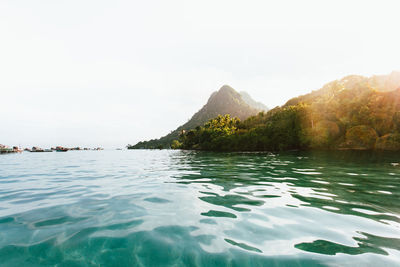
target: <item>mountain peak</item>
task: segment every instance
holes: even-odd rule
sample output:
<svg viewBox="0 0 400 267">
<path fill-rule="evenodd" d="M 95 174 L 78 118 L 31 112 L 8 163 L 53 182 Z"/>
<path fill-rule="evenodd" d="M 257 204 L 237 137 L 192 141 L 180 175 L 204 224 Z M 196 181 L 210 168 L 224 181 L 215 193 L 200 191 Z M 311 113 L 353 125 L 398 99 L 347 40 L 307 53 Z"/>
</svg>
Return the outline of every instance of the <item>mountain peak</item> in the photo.
<svg viewBox="0 0 400 267">
<path fill-rule="evenodd" d="M 218 92 L 236 92 L 231 86 L 227 85 L 223 85 L 219 90 Z"/>
<path fill-rule="evenodd" d="M 207 105 L 214 105 L 210 103 L 221 102 L 228 102 L 233 99 L 237 99 L 241 98 L 240 94 L 238 92 L 228 85 L 223 85 L 219 90 L 214 92 L 210 97 L 208 101 Z"/>
<path fill-rule="evenodd" d="M 168 147 L 173 140 L 179 138 L 179 133 L 183 130 L 190 130 L 202 125 L 209 120 L 220 115 L 230 114 L 233 117 L 238 117 L 241 121 L 266 109 L 253 104 L 258 104 L 247 93 L 245 97 L 228 85 L 223 85 L 219 90 L 212 93 L 208 101 L 198 112 L 194 114 L 190 120 L 167 135 L 156 140 L 151 140 L 147 142 L 140 142 L 132 147 L 135 148 L 166 147 Z"/>
<path fill-rule="evenodd" d="M 247 92 L 243 91 L 241 91 L 240 94 L 244 101 L 250 106 L 254 108 L 256 108 L 260 110 L 267 111 L 268 111 L 268 107 L 267 106 L 260 102 L 255 101 Z"/>
</svg>

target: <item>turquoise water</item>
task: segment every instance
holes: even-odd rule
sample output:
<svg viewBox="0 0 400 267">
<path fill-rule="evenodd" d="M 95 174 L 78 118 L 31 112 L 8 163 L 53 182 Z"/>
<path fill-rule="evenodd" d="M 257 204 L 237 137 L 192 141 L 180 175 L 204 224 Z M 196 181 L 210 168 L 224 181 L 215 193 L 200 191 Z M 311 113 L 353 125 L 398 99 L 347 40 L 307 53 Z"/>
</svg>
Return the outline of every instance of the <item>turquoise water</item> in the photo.
<svg viewBox="0 0 400 267">
<path fill-rule="evenodd" d="M 395 266 L 400 266 L 400 158 L 397 154 L 372 154 L 365 152 L 310 153 L 300 152 L 278 154 L 258 153 L 217 153 L 158 150 L 150 151 L 135 150 L 131 151 L 70 151 L 66 153 L 25 153 L 0 156 L 0 266 L 7 266 Z"/>
</svg>

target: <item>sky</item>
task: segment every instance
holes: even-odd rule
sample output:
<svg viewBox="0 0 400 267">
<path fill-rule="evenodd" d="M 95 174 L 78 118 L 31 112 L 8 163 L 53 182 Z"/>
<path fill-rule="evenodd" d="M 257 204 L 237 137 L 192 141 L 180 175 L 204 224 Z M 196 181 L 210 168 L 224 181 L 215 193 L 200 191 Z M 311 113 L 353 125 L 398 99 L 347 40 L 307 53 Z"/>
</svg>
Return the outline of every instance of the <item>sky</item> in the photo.
<svg viewBox="0 0 400 267">
<path fill-rule="evenodd" d="M 132 1 L 116 0 L 110 1 L 0 0 L 0 143 L 10 145 L 51 147 L 56 145 L 73 146 L 99 146 L 114 148 L 165 135 L 185 122 L 204 105 L 212 92 L 227 84 L 239 91 L 246 91 L 256 100 L 262 102 L 271 108 L 285 103 L 288 99 L 321 88 L 324 84 L 351 74 L 367 75 L 387 74 L 400 68 L 399 0 L 359 1 L 355 0 L 315 1 L 265 1 L 206 0 L 198 1 Z"/>
</svg>

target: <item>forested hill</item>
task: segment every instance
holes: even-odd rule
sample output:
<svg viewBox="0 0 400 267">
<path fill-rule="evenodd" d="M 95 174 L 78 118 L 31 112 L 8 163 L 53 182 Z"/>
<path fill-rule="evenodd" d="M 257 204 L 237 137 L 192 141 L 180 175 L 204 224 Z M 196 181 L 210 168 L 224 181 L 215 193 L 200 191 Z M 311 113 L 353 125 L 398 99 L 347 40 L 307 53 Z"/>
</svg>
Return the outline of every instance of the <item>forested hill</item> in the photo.
<svg viewBox="0 0 400 267">
<path fill-rule="evenodd" d="M 177 147 L 188 149 L 239 151 L 285 150 L 294 149 L 355 149 L 368 150 L 372 149 L 391 150 L 400 150 L 400 72 L 394 72 L 388 75 L 366 77 L 353 75 L 328 83 L 320 89 L 311 93 L 291 99 L 284 105 L 241 121 L 228 116 L 220 116 L 208 122 L 203 126 L 188 132 L 180 138 L 180 142 L 176 142 Z"/>
<path fill-rule="evenodd" d="M 178 139 L 182 130 L 190 130 L 202 125 L 209 120 L 219 115 L 230 114 L 243 120 L 262 111 L 266 111 L 267 110 L 266 106 L 259 102 L 254 101 L 246 92 L 239 93 L 231 87 L 227 85 L 224 85 L 217 91 L 212 94 L 205 105 L 196 113 L 192 117 L 189 121 L 167 135 L 158 139 L 152 139 L 154 140 L 140 142 L 132 146 L 128 144 L 128 149 L 157 148 L 169 148 L 173 140 Z"/>
</svg>

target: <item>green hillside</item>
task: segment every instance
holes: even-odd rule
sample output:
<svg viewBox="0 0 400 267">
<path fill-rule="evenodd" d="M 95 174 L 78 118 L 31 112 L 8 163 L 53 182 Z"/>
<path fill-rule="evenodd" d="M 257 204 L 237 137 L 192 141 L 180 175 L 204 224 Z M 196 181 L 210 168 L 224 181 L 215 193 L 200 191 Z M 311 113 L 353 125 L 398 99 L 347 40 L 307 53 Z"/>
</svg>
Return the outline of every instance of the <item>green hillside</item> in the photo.
<svg viewBox="0 0 400 267">
<path fill-rule="evenodd" d="M 247 93 L 243 98 L 242 94 L 237 92 L 228 85 L 224 85 L 217 91 L 212 94 L 205 105 L 196 113 L 192 117 L 189 121 L 167 135 L 158 139 L 140 142 L 135 145 L 128 145 L 128 149 L 164 148 L 169 148 L 173 140 L 178 139 L 182 130 L 190 130 L 202 125 L 209 120 L 221 114 L 230 114 L 243 120 L 264 110 L 267 110 L 265 106 L 259 102 L 254 101 Z M 252 106 L 253 102 L 256 106 Z"/>
<path fill-rule="evenodd" d="M 353 75 L 329 83 L 320 89 L 311 93 L 291 99 L 284 105 L 241 121 L 231 116 L 220 116 L 211 120 L 204 125 L 181 135 L 179 142 L 175 142 L 175 147 L 187 149 L 238 151 L 288 150 L 293 149 L 352 149 L 369 150 L 373 149 L 390 150 L 400 150 L 400 72 L 394 72 L 389 75 L 366 77 Z"/>
</svg>

